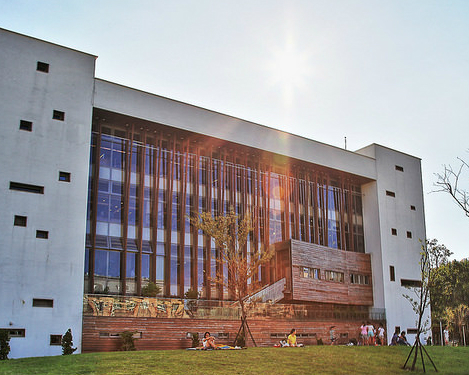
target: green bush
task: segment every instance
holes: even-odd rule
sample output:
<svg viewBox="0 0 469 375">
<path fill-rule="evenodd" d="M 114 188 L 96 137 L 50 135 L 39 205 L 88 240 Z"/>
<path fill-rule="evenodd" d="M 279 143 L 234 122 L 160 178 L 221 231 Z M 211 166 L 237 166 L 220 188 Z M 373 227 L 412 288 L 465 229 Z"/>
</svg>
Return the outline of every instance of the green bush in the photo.
<svg viewBox="0 0 469 375">
<path fill-rule="evenodd" d="M 10 339 L 9 332 L 8 330 L 0 330 L 0 360 L 6 360 L 8 359 L 8 355 L 10 351 L 10 347 L 9 343 Z"/>
<path fill-rule="evenodd" d="M 145 297 L 156 297 L 161 292 L 161 288 L 153 282 L 149 282 L 146 286 L 142 287 L 141 291 L 141 295 Z"/>
<path fill-rule="evenodd" d="M 123 351 L 134 351 L 136 350 L 135 343 L 135 338 L 132 336 L 137 332 L 133 331 L 124 331 L 119 334 L 122 340 L 122 344 L 121 349 Z"/>
<path fill-rule="evenodd" d="M 77 350 L 77 348 L 73 348 L 73 340 L 72 335 L 70 327 L 62 338 L 61 342 L 62 348 L 62 355 L 70 355 Z"/>
<path fill-rule="evenodd" d="M 184 295 L 185 298 L 188 299 L 198 299 L 199 297 L 199 292 L 197 291 L 198 290 L 188 289 Z"/>
<path fill-rule="evenodd" d="M 196 332 L 191 334 L 192 343 L 192 347 L 195 348 L 199 346 L 200 345 L 199 338 L 199 334 Z"/>
</svg>

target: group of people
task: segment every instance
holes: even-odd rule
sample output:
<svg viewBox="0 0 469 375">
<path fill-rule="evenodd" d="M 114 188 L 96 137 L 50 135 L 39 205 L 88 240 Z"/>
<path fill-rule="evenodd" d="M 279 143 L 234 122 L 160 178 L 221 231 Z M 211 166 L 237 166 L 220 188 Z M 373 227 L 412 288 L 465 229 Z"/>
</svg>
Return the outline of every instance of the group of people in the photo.
<svg viewBox="0 0 469 375">
<path fill-rule="evenodd" d="M 361 345 L 386 345 L 385 338 L 385 331 L 384 327 L 382 323 L 380 323 L 378 329 L 375 329 L 374 325 L 369 322 L 363 322 L 360 328 L 360 341 Z"/>
</svg>

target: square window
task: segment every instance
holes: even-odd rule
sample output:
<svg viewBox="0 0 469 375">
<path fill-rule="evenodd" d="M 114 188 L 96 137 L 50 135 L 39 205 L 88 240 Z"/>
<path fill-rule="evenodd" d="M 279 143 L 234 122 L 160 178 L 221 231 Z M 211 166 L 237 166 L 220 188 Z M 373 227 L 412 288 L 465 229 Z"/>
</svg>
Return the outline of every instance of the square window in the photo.
<svg viewBox="0 0 469 375">
<path fill-rule="evenodd" d="M 20 120 L 20 124 L 19 129 L 21 130 L 28 131 L 32 131 L 32 124 L 34 124 L 30 121 L 22 120 Z"/>
<path fill-rule="evenodd" d="M 55 120 L 64 121 L 65 117 L 65 112 L 56 110 L 53 110 L 53 114 L 52 118 Z"/>
<path fill-rule="evenodd" d="M 59 174 L 59 181 L 68 182 L 72 181 L 71 180 L 71 173 L 67 172 L 60 171 Z"/>
<path fill-rule="evenodd" d="M 395 192 L 390 191 L 386 191 L 386 195 L 391 197 L 395 197 Z"/>
<path fill-rule="evenodd" d="M 37 64 L 37 71 L 44 72 L 44 73 L 48 73 L 49 71 L 49 64 L 44 62 L 38 61 Z"/>
<path fill-rule="evenodd" d="M 25 227 L 27 226 L 27 217 L 25 216 L 15 215 L 14 220 L 14 226 L 18 226 Z"/>
<path fill-rule="evenodd" d="M 61 345 L 62 337 L 62 335 L 50 335 L 50 345 Z"/>
<path fill-rule="evenodd" d="M 410 208 L 413 212 L 414 211 L 416 210 L 416 207 L 413 205 L 411 205 Z"/>
<path fill-rule="evenodd" d="M 392 235 L 397 236 L 397 229 L 395 228 L 391 228 L 391 231 Z"/>
<path fill-rule="evenodd" d="M 48 233 L 50 232 L 42 230 L 37 230 L 36 233 L 36 238 L 48 239 Z"/>
<path fill-rule="evenodd" d="M 412 232 L 408 231 L 407 231 L 406 235 L 407 233 L 407 238 L 412 238 Z"/>
</svg>

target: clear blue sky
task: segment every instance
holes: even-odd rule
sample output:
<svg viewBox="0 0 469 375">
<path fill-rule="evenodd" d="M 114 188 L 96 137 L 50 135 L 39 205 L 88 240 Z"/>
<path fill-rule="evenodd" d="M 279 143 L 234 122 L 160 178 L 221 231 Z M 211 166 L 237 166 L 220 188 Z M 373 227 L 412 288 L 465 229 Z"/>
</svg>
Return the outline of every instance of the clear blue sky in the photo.
<svg viewBox="0 0 469 375">
<path fill-rule="evenodd" d="M 436 238 L 455 253 L 454 258 L 469 257 L 469 248 L 466 241 L 469 230 L 469 220 L 444 193 L 433 193 L 436 172 L 442 171 L 444 164 L 457 165 L 457 157 L 469 158 L 469 1 L 434 0 L 315 0 L 293 1 L 257 0 L 216 1 L 100 0 L 0 0 L 0 27 L 98 55 L 96 75 L 101 78 L 214 110 L 344 148 L 344 136 L 349 150 L 355 150 L 374 142 L 422 158 L 427 234 L 428 238 Z"/>
</svg>

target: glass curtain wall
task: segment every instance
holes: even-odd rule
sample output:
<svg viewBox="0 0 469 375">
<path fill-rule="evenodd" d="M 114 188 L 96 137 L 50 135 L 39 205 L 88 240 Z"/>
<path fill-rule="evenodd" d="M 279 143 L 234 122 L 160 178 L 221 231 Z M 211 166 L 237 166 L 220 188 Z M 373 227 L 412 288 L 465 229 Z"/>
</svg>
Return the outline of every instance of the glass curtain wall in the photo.
<svg viewBox="0 0 469 375">
<path fill-rule="evenodd" d="M 202 147 L 189 147 L 189 141 L 175 141 L 160 134 L 149 136 L 130 130 L 119 130 L 110 128 L 93 133 L 91 142 L 85 271 L 85 292 L 139 295 L 142 287 L 152 281 L 160 287 L 162 296 L 182 296 L 190 289 L 198 291 L 203 299 L 229 299 L 228 292 L 210 281 L 210 276 L 227 273 L 214 242 L 192 227 L 188 215 L 209 211 L 214 215 L 221 215 L 233 209 L 240 217 L 248 212 L 252 215 L 254 227 L 245 250 L 247 257 L 273 243 L 295 239 L 342 250 L 364 252 L 362 205 L 360 186 L 312 169 L 297 175 L 293 171 L 289 175 L 272 172 L 270 166 L 262 165 L 256 160 L 220 153 L 212 154 Z M 259 270 L 255 278 L 265 284 L 275 281 L 274 268 L 267 266 Z"/>
</svg>

